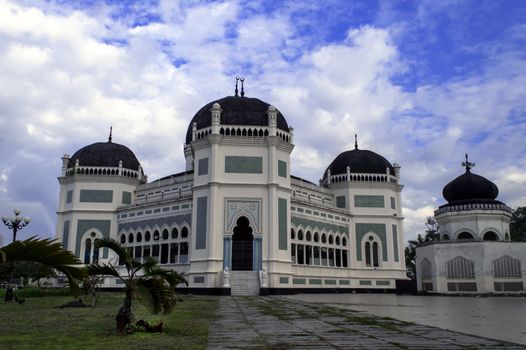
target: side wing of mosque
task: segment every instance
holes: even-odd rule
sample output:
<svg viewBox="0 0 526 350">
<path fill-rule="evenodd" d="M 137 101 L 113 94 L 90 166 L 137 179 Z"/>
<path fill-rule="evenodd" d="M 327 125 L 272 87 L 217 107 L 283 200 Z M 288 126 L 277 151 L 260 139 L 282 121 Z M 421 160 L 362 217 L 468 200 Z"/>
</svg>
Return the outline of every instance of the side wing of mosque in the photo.
<svg viewBox="0 0 526 350">
<path fill-rule="evenodd" d="M 184 150 L 186 170 L 149 182 L 138 160 L 130 149 L 111 140 L 86 146 L 70 156 L 64 154 L 60 181 L 60 201 L 57 213 L 57 238 L 84 263 L 116 261 L 109 251 L 95 248 L 95 242 L 102 237 L 111 237 L 126 245 L 134 258 L 154 257 L 163 267 L 185 273 L 189 283 L 189 292 L 251 294 L 342 291 L 394 289 L 396 279 L 405 279 L 404 236 L 401 200 L 400 166 L 371 151 L 355 148 L 340 154 L 328 165 L 318 185 L 292 175 L 290 157 L 294 147 L 294 131 L 278 109 L 256 98 L 236 94 L 208 103 L 195 114 L 187 129 Z M 115 279 L 106 278 L 105 287 L 120 287 Z"/>
</svg>

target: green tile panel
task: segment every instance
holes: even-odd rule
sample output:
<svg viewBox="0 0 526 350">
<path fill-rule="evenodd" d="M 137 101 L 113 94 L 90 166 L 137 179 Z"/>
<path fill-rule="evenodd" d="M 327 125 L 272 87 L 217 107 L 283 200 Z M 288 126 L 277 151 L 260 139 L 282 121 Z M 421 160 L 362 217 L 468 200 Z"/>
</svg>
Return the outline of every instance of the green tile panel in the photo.
<svg viewBox="0 0 526 350">
<path fill-rule="evenodd" d="M 355 195 L 354 198 L 354 206 L 357 207 L 379 208 L 384 208 L 385 206 L 384 200 L 384 196 L 378 195 Z"/>
<path fill-rule="evenodd" d="M 263 157 L 233 156 L 225 156 L 225 173 L 237 173 L 258 174 L 262 174 L 263 162 Z"/>
<path fill-rule="evenodd" d="M 288 235 L 287 220 L 287 200 L 283 198 L 278 198 L 278 246 L 279 250 L 288 250 L 288 244 L 287 239 Z"/>
<path fill-rule="evenodd" d="M 279 160 L 278 161 L 278 176 L 287 178 L 287 164 L 285 161 Z"/>
<path fill-rule="evenodd" d="M 80 190 L 80 202 L 103 203 L 112 203 L 113 195 L 113 191 L 111 190 L 89 190 L 83 189 L 85 190 Z"/>
</svg>

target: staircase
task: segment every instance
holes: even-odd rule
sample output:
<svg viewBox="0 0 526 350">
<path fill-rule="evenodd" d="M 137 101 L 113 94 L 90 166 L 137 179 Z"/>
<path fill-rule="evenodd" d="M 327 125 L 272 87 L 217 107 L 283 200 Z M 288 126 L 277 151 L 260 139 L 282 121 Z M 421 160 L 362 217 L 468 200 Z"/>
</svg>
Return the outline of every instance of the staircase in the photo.
<svg viewBox="0 0 526 350">
<path fill-rule="evenodd" d="M 259 295 L 260 290 L 259 277 L 257 271 L 230 271 L 230 276 L 231 296 L 238 296 Z"/>
</svg>

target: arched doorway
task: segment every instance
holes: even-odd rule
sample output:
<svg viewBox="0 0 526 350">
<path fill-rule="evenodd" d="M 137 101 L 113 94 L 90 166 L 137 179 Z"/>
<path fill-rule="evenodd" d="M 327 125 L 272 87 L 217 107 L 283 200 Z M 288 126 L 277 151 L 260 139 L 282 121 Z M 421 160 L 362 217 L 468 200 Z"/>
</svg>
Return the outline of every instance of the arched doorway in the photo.
<svg viewBox="0 0 526 350">
<path fill-rule="evenodd" d="M 234 233 L 232 237 L 232 270 L 236 270 L 249 271 L 253 270 L 253 236 L 249 221 L 246 217 L 242 216 L 236 221 L 236 226 L 233 231 Z"/>
</svg>

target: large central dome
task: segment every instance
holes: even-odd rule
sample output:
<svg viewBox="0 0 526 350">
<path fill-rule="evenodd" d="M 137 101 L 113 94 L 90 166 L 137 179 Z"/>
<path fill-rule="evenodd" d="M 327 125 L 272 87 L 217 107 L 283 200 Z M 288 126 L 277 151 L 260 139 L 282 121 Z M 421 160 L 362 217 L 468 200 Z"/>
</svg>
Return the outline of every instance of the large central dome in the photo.
<svg viewBox="0 0 526 350">
<path fill-rule="evenodd" d="M 187 130 L 186 137 L 186 144 L 190 144 L 192 140 L 192 127 L 194 122 L 197 123 L 197 130 L 211 126 L 211 114 L 210 110 L 215 102 L 221 106 L 222 111 L 220 120 L 222 125 L 236 125 L 259 126 L 268 126 L 268 120 L 267 111 L 270 105 L 267 103 L 256 98 L 252 98 L 237 96 L 228 96 L 209 103 L 202 107 L 195 115 L 191 121 Z M 287 132 L 289 131 L 288 124 L 283 115 L 278 110 L 277 121 L 277 128 Z"/>
</svg>

